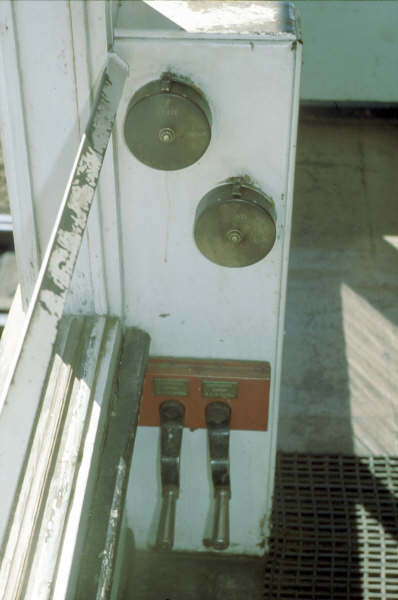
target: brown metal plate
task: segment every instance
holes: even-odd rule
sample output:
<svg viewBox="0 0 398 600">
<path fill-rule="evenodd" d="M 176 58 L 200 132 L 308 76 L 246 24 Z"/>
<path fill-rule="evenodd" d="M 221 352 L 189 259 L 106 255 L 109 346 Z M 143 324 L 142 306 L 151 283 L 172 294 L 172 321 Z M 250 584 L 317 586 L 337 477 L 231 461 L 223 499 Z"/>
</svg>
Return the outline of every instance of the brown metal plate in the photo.
<svg viewBox="0 0 398 600">
<path fill-rule="evenodd" d="M 140 426 L 160 426 L 159 405 L 166 400 L 176 399 L 185 405 L 185 419 L 184 426 L 191 429 L 205 428 L 205 406 L 216 399 L 226 402 L 231 408 L 231 429 L 262 431 L 267 431 L 270 378 L 270 367 L 268 363 L 255 361 L 211 360 L 166 358 L 149 358 L 145 377 L 139 421 Z"/>
</svg>

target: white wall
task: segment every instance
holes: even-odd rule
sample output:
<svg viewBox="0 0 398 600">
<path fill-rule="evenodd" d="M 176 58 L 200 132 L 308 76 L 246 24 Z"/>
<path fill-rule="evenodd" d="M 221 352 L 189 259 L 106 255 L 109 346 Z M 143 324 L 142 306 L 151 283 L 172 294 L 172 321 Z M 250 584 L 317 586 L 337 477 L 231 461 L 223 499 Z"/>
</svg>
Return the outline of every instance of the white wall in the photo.
<svg viewBox="0 0 398 600">
<path fill-rule="evenodd" d="M 398 102 L 398 78 L 397 74 L 398 52 L 398 1 L 380 0 L 376 1 L 352 0 L 331 1 L 323 0 L 297 0 L 296 4 L 301 12 L 304 44 L 301 96 L 303 100 L 320 100 L 384 102 Z"/>
</svg>

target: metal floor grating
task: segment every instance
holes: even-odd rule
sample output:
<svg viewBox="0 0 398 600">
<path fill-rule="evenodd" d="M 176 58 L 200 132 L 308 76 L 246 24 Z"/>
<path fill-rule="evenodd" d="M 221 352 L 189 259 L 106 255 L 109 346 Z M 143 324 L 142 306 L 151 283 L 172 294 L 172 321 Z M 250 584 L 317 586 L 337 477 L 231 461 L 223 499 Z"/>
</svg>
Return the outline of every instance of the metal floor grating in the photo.
<svg viewBox="0 0 398 600">
<path fill-rule="evenodd" d="M 398 457 L 306 456 L 302 455 L 282 454 L 277 458 L 276 481 L 272 531 L 265 577 L 265 600 L 299 599 L 312 600 L 336 599 L 365 600 L 398 600 Z"/>
</svg>

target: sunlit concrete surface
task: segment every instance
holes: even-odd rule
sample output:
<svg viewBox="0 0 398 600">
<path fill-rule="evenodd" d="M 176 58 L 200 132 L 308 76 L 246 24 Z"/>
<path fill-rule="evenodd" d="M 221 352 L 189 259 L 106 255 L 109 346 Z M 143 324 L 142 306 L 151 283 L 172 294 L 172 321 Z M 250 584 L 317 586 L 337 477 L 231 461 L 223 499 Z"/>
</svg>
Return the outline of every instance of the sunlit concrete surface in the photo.
<svg viewBox="0 0 398 600">
<path fill-rule="evenodd" d="M 307 109 L 302 115 L 299 130 L 292 243 L 289 274 L 279 440 L 280 450 L 314 453 L 396 454 L 398 449 L 398 218 L 397 201 L 398 179 L 398 123 L 390 120 L 372 119 L 315 118 Z"/>
</svg>

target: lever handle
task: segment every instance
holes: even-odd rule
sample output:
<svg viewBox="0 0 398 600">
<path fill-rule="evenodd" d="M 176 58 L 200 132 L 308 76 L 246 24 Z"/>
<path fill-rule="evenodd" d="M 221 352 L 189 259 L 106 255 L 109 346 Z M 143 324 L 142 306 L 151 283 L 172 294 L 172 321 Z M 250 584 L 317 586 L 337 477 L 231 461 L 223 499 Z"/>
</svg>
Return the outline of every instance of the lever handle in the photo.
<svg viewBox="0 0 398 600">
<path fill-rule="evenodd" d="M 206 418 L 209 446 L 209 456 L 213 482 L 215 499 L 215 508 L 213 528 L 211 544 L 216 550 L 225 550 L 229 545 L 229 502 L 231 495 L 230 486 L 229 463 L 229 446 L 230 428 L 231 408 L 224 402 L 216 401 L 208 404 L 206 408 Z"/>
<path fill-rule="evenodd" d="M 179 493 L 179 474 L 181 447 L 184 421 L 185 408 L 183 404 L 174 400 L 163 401 L 159 408 L 161 425 L 160 434 L 160 465 L 162 488 L 162 503 L 157 535 L 157 547 L 161 550 L 171 550 L 174 543 L 174 534 L 176 511 L 176 503 Z"/>
<path fill-rule="evenodd" d="M 157 548 L 160 550 L 169 550 L 173 547 L 174 541 L 175 518 L 176 512 L 176 502 L 178 495 L 178 489 L 175 487 L 171 487 L 164 490 L 163 495 L 162 504 L 157 537 Z"/>
<path fill-rule="evenodd" d="M 215 549 L 220 550 L 226 549 L 229 545 L 229 506 L 230 492 L 228 488 L 216 488 L 215 495 L 215 511 L 213 532 L 212 539 L 212 544 Z"/>
</svg>

